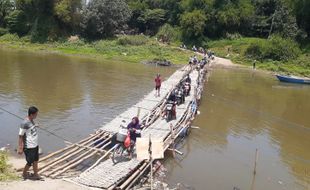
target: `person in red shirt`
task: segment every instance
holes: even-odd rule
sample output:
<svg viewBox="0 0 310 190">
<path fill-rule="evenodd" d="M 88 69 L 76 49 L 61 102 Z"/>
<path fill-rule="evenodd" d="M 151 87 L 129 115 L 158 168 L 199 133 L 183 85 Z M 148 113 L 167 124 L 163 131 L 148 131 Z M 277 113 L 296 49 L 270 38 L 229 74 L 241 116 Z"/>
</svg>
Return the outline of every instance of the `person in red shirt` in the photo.
<svg viewBox="0 0 310 190">
<path fill-rule="evenodd" d="M 159 96 L 158 97 L 160 96 L 160 92 L 161 82 L 160 74 L 157 74 L 156 78 L 155 79 L 155 89 L 156 91 L 155 96 Z"/>
</svg>

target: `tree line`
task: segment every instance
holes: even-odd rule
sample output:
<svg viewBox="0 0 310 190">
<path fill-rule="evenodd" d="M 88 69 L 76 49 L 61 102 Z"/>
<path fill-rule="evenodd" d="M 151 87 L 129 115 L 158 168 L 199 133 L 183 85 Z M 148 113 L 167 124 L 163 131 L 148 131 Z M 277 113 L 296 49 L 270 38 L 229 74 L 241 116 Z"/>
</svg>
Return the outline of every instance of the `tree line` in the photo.
<svg viewBox="0 0 310 190">
<path fill-rule="evenodd" d="M 304 42 L 308 40 L 310 36 L 310 0 L 112 0 L 0 0 L 0 35 L 8 32 L 17 34 L 20 36 L 29 35 L 34 42 L 43 42 L 49 40 L 58 40 L 73 35 L 79 35 L 86 39 L 92 40 L 112 37 L 116 34 L 121 33 L 135 34 L 142 33 L 149 35 L 158 35 L 166 41 L 176 38 L 182 41 L 191 42 L 222 38 L 232 38 L 240 36 L 267 38 L 274 34 L 300 42 Z"/>
</svg>

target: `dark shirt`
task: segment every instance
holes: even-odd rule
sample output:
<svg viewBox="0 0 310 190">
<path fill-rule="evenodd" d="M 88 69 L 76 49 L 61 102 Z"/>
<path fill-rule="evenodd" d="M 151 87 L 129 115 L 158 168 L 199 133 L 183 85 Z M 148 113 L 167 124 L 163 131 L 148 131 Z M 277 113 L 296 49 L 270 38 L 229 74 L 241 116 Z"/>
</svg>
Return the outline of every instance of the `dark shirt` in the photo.
<svg viewBox="0 0 310 190">
<path fill-rule="evenodd" d="M 134 124 L 131 122 L 127 125 L 127 129 L 140 129 L 141 125 L 138 123 Z M 140 134 L 136 134 L 136 132 L 134 131 L 130 131 L 130 135 L 131 141 L 132 139 L 135 143 L 137 137 L 140 137 Z"/>
<path fill-rule="evenodd" d="M 176 101 L 176 97 L 174 93 L 171 93 L 169 97 L 168 96 L 168 101 L 171 101 L 175 102 Z"/>
<path fill-rule="evenodd" d="M 191 83 L 191 81 L 190 77 L 187 77 L 185 80 L 185 82 Z"/>
</svg>

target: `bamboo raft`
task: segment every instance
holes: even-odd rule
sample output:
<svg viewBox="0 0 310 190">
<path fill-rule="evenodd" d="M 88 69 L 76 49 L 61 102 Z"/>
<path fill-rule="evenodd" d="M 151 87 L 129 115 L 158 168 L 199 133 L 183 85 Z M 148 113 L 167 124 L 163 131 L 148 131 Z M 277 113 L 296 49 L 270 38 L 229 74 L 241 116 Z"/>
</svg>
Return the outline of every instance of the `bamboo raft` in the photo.
<svg viewBox="0 0 310 190">
<path fill-rule="evenodd" d="M 128 124 L 133 116 L 137 116 L 141 122 L 143 127 L 142 136 L 147 136 L 150 134 L 154 137 L 162 139 L 164 143 L 164 150 L 174 150 L 174 144 L 175 140 L 184 130 L 188 130 L 195 115 L 192 105 L 194 101 L 199 103 L 205 80 L 205 74 L 207 71 L 207 66 L 203 69 L 199 71 L 192 69 L 187 65 L 178 70 L 165 81 L 162 84 L 161 93 L 162 97 L 154 97 L 155 92 L 154 90 L 147 95 L 139 102 L 117 117 L 108 123 L 104 125 L 93 134 L 91 134 L 86 138 L 76 143 L 71 144 L 65 148 L 52 153 L 40 159 L 39 170 L 39 174 L 51 178 L 62 178 L 79 185 L 103 189 L 129 189 L 136 183 L 141 176 L 147 172 L 151 162 L 150 160 L 141 161 L 134 159 L 114 165 L 110 157 L 110 155 L 114 148 L 111 141 L 112 135 L 118 132 L 120 124 L 124 119 Z M 167 98 L 171 92 L 188 73 L 192 79 L 191 88 L 192 90 L 190 96 L 186 97 L 185 103 L 177 107 L 177 119 L 167 123 L 166 120 L 162 120 L 160 116 L 164 108 Z"/>
</svg>

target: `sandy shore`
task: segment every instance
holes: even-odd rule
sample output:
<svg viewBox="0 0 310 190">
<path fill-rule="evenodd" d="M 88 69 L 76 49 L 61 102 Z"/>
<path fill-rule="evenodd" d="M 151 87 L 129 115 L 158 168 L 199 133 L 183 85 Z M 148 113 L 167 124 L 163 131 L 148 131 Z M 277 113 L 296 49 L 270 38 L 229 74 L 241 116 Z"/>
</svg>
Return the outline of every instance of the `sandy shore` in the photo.
<svg viewBox="0 0 310 190">
<path fill-rule="evenodd" d="M 215 57 L 213 62 L 212 63 L 216 65 L 227 67 L 232 67 L 239 66 L 241 65 L 235 64 L 231 61 L 231 60 L 223 58 L 217 57 Z"/>
</svg>

